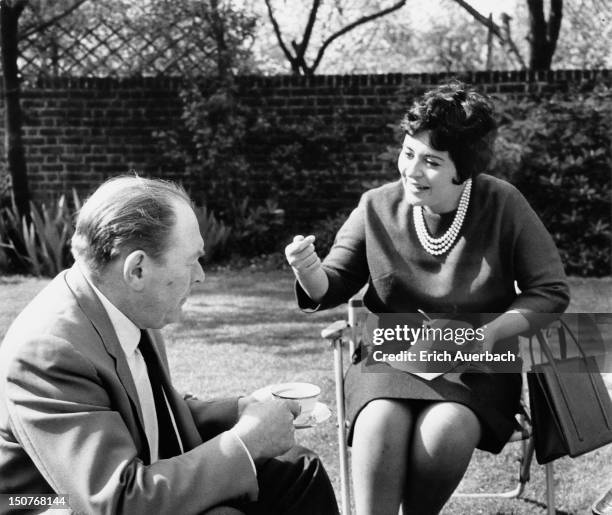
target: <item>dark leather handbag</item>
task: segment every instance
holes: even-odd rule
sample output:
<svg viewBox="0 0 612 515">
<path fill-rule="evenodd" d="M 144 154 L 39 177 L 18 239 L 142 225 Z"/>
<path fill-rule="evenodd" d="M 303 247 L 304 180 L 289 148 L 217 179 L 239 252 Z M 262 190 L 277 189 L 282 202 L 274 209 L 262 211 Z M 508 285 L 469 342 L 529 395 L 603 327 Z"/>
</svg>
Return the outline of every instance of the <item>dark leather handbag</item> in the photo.
<svg viewBox="0 0 612 515">
<path fill-rule="evenodd" d="M 546 358 L 546 362 L 534 364 L 527 375 L 537 463 L 544 464 L 563 456 L 575 457 L 612 442 L 612 402 L 606 388 L 594 357 L 586 355 L 572 331 L 562 322 L 558 332 L 562 358 L 555 358 L 544 334 L 540 330 L 536 335 L 541 350 Z M 580 352 L 578 357 L 565 358 L 567 341 L 566 334 L 569 334 Z"/>
</svg>

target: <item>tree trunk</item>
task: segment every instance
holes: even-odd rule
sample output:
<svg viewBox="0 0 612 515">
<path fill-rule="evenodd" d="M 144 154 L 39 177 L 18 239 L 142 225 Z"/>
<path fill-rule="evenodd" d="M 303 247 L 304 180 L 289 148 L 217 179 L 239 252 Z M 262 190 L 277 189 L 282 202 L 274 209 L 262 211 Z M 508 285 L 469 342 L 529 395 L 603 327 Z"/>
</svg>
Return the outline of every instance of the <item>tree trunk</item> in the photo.
<svg viewBox="0 0 612 515">
<path fill-rule="evenodd" d="M 223 84 L 229 83 L 231 76 L 231 56 L 227 46 L 225 34 L 225 27 L 223 18 L 219 10 L 218 0 L 210 0 L 210 7 L 211 16 L 210 20 L 212 29 L 216 43 L 217 61 L 217 69 L 218 77 Z"/>
<path fill-rule="evenodd" d="M 20 101 L 20 84 L 17 61 L 18 55 L 18 23 L 23 7 L 20 3 L 15 7 L 9 6 L 7 0 L 1 0 L 0 5 L 0 34 L 1 54 L 3 73 L 3 95 L 5 115 L 5 150 L 8 168 L 12 182 L 12 189 L 19 215 L 29 217 L 29 208 L 30 196 L 22 132 L 22 111 Z"/>
<path fill-rule="evenodd" d="M 563 0 L 551 0 L 549 18 L 547 22 L 544 12 L 544 0 L 527 0 L 529 13 L 530 35 L 529 41 L 530 45 L 530 51 L 529 68 L 532 70 L 549 70 L 551 66 L 553 57 L 555 52 L 561 24 Z"/>
</svg>

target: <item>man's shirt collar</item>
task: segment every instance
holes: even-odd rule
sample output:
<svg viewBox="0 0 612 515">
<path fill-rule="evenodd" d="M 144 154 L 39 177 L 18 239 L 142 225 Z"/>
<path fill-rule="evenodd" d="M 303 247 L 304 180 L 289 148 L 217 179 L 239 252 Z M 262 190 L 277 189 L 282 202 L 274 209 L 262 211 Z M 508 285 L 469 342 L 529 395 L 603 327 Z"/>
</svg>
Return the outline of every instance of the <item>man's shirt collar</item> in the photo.
<svg viewBox="0 0 612 515">
<path fill-rule="evenodd" d="M 140 342 L 141 330 L 106 297 L 93 283 L 84 270 L 84 266 L 79 263 L 79 267 L 84 276 L 100 300 L 105 309 L 114 329 L 120 344 L 126 356 L 131 356 L 134 352 Z"/>
</svg>

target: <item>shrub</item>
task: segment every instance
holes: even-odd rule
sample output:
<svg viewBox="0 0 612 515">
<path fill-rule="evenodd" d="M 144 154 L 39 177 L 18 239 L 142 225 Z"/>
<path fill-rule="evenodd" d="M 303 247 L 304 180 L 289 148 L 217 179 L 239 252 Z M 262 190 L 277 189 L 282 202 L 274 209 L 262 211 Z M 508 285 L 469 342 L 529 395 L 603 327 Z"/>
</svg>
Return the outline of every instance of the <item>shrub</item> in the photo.
<svg viewBox="0 0 612 515">
<path fill-rule="evenodd" d="M 183 107 L 182 120 L 184 125 L 176 130 L 153 133 L 161 145 L 163 157 L 161 161 L 161 167 L 185 170 L 192 197 L 201 199 L 203 204 L 214 211 L 222 220 L 231 225 L 229 218 L 233 206 L 237 206 L 249 193 L 251 169 L 245 160 L 243 145 L 247 123 L 245 111 L 235 100 L 233 86 L 212 82 L 204 85 L 192 84 L 180 92 Z"/>
<path fill-rule="evenodd" d="M 209 263 L 225 258 L 228 254 L 228 243 L 231 233 L 231 229 L 225 225 L 223 221 L 218 221 L 213 211 L 208 210 L 206 206 L 201 206 L 194 209 L 199 225 L 201 235 L 205 243 L 205 253 L 204 262 Z"/>
<path fill-rule="evenodd" d="M 33 203 L 30 204 L 29 220 L 19 216 L 14 202 L 0 209 L 0 270 L 13 273 L 17 272 L 40 276 L 54 276 L 62 270 L 72 265 L 73 259 L 70 250 L 70 242 L 74 229 L 74 218 L 81 205 L 81 201 L 74 189 L 72 197 L 74 209 L 69 206 L 64 195 L 49 206 L 43 204 L 39 207 Z M 218 220 L 213 212 L 205 207 L 194 207 L 202 236 L 205 241 L 206 262 L 217 261 L 229 257 L 232 231 L 223 221 Z"/>
<path fill-rule="evenodd" d="M 192 196 L 200 198 L 231 231 L 227 244 L 230 251 L 247 257 L 278 251 L 290 234 L 296 221 L 305 215 L 312 219 L 325 216 L 325 209 L 320 202 L 341 181 L 345 187 L 351 182 L 342 175 L 345 167 L 342 161 L 345 132 L 340 110 L 330 118 L 306 116 L 299 122 L 289 123 L 260 111 L 240 105 L 236 100 L 233 85 L 209 83 L 203 85 L 192 85 L 182 92 L 184 126 L 176 130 L 156 133 L 162 149 L 161 169 L 172 168 L 186 171 Z"/>
<path fill-rule="evenodd" d="M 384 169 L 376 177 L 365 176 L 359 162 L 348 163 L 347 141 L 359 143 L 364 136 L 357 131 L 341 105 L 334 106 L 331 114 L 324 116 L 295 116 L 290 120 L 274 116 L 275 109 L 257 109 L 238 104 L 232 86 L 207 85 L 184 92 L 184 128 L 158 135 L 165 146 L 162 165 L 185 170 L 194 192 L 232 231 L 228 244 L 230 251 L 248 257 L 278 250 L 292 233 L 303 232 L 304 221 L 311 229 L 314 220 L 320 220 L 319 229 L 325 233 L 335 224 L 336 213 L 355 206 L 359 192 L 397 177 L 396 162 L 400 139 L 384 151 L 386 136 L 363 141 L 365 153 L 370 152 L 373 144 L 382 143 L 378 161 Z M 492 172 L 507 179 L 520 189 L 542 219 L 556 241 L 569 274 L 604 275 L 610 273 L 610 190 L 612 98 L 609 87 L 599 86 L 589 93 L 574 91 L 549 97 L 519 99 L 504 97 L 497 103 L 501 116 L 496 163 Z M 390 126 L 380 128 L 389 132 L 389 145 L 396 139 L 392 135 L 405 108 L 423 89 L 422 85 L 408 84 L 388 107 Z M 277 210 L 285 211 L 283 222 L 273 212 Z"/>
<path fill-rule="evenodd" d="M 555 95 L 547 99 L 529 99 L 511 102 L 506 99 L 500 107 L 502 115 L 498 141 L 497 160 L 494 169 L 497 175 L 504 177 L 520 189 L 553 235 L 568 274 L 599 276 L 610 274 L 611 218 L 612 119 L 612 89 L 602 86 L 586 94 L 578 91 Z"/>
<path fill-rule="evenodd" d="M 284 239 L 286 234 L 284 230 L 284 211 L 278 207 L 276 201 L 268 199 L 264 205 L 251 206 L 249 197 L 246 197 L 234 208 L 232 218 L 233 225 L 231 243 L 233 252 L 246 256 L 254 256 L 277 251 L 279 245 Z"/>
<path fill-rule="evenodd" d="M 339 192 L 346 193 L 361 190 L 359 177 L 348 170 L 345 154 L 347 135 L 347 124 L 343 119 L 343 111 L 338 107 L 334 114 L 326 117 L 313 115 L 305 116 L 298 122 L 286 121 L 278 117 L 270 117 L 263 122 L 263 116 L 259 117 L 260 123 L 252 128 L 248 138 L 249 148 L 258 150 L 256 156 L 252 151 L 247 156 L 253 167 L 261 171 L 258 175 L 258 179 L 273 195 L 287 215 L 287 222 L 295 223 L 305 219 L 314 220 L 324 217 L 328 214 L 328 207 L 321 203 L 321 199 L 328 199 Z"/>
<path fill-rule="evenodd" d="M 39 207 L 31 202 L 29 217 L 20 217 L 14 202 L 0 210 L 0 245 L 3 250 L 2 260 L 6 270 L 20 271 L 37 276 L 53 276 L 72 264 L 73 260 L 69 248 L 69 242 L 74 230 L 73 224 L 74 210 L 69 207 L 65 196 L 63 195 L 49 207 L 44 203 Z M 73 189 L 73 200 L 76 211 L 80 208 L 81 203 L 77 193 Z"/>
<path fill-rule="evenodd" d="M 316 238 L 314 243 L 318 255 L 322 259 L 328 254 L 334 242 L 335 236 L 346 220 L 348 216 L 348 212 L 344 211 L 332 216 L 326 218 L 317 223 L 312 233 Z"/>
</svg>

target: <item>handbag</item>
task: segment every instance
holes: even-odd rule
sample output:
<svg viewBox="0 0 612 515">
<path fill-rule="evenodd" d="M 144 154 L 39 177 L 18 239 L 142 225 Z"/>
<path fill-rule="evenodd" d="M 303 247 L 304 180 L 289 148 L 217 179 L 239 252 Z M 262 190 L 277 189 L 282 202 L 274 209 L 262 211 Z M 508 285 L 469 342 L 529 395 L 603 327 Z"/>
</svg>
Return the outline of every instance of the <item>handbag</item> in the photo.
<svg viewBox="0 0 612 515">
<path fill-rule="evenodd" d="M 535 333 L 541 349 L 546 358 L 546 362 L 534 364 L 527 376 L 537 463 L 544 464 L 566 455 L 575 457 L 612 442 L 612 402 L 597 367 L 597 362 L 593 356 L 587 356 L 569 327 L 562 320 L 558 332 L 562 358 L 555 358 L 542 331 Z M 567 344 L 566 333 L 570 335 L 580 352 L 580 356 L 567 358 L 566 353 Z M 530 341 L 530 351 L 533 358 L 533 352 Z"/>
</svg>

